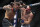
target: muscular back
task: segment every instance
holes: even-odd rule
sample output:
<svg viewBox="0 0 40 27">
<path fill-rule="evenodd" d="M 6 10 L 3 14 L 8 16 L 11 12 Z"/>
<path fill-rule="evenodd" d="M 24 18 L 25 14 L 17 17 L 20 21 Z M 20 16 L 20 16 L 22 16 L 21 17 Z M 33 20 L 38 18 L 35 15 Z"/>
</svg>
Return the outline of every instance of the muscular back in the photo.
<svg viewBox="0 0 40 27">
<path fill-rule="evenodd" d="M 12 18 L 15 14 L 13 10 L 12 12 L 12 7 L 9 5 L 3 7 L 5 8 L 9 8 L 4 10 L 6 10 L 5 14 L 5 17 L 8 17 Z"/>
</svg>

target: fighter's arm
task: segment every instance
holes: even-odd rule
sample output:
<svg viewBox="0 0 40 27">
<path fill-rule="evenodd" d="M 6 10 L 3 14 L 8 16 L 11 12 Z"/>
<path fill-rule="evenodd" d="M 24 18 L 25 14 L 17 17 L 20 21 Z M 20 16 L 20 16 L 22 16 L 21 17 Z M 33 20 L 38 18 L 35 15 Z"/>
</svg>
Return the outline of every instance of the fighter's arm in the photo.
<svg viewBox="0 0 40 27">
<path fill-rule="evenodd" d="M 24 20 L 25 19 L 24 16 L 25 13 L 24 12 L 25 8 L 21 8 L 21 19 Z"/>
<path fill-rule="evenodd" d="M 33 17 L 33 13 L 31 11 L 30 16 L 28 19 L 28 21 L 24 21 L 25 24 L 30 24 L 31 21 Z"/>
<path fill-rule="evenodd" d="M 3 8 L 4 10 L 11 9 L 11 6 L 10 5 L 7 5 L 3 6 Z"/>
</svg>

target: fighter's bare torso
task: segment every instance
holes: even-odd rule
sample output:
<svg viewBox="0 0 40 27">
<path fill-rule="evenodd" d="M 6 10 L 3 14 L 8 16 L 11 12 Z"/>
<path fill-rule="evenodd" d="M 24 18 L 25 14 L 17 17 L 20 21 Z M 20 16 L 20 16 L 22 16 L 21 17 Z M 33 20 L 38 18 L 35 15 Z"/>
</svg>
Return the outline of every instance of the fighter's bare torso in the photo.
<svg viewBox="0 0 40 27">
<path fill-rule="evenodd" d="M 28 20 L 29 16 L 30 18 L 30 13 L 27 14 L 25 9 L 22 9 L 21 13 L 22 11 L 22 18 L 25 18 L 23 19 Z M 30 10 L 30 12 L 31 12 L 31 11 Z"/>
<path fill-rule="evenodd" d="M 21 19 L 24 20 L 24 24 L 29 24 L 31 22 L 33 15 L 33 13 L 31 11 L 27 12 L 25 8 L 21 8 Z"/>
</svg>

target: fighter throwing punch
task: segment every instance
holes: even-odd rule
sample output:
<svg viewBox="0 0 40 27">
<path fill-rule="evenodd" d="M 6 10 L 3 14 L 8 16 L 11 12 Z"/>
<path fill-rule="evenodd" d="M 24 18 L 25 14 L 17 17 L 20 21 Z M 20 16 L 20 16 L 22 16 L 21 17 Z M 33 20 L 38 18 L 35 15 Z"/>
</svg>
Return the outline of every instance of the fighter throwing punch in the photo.
<svg viewBox="0 0 40 27">
<path fill-rule="evenodd" d="M 30 27 L 30 23 L 33 17 L 33 14 L 30 8 L 30 6 L 27 6 L 27 8 L 23 8 L 25 7 L 21 8 L 21 20 L 22 18 L 21 23 L 21 27 Z"/>
</svg>

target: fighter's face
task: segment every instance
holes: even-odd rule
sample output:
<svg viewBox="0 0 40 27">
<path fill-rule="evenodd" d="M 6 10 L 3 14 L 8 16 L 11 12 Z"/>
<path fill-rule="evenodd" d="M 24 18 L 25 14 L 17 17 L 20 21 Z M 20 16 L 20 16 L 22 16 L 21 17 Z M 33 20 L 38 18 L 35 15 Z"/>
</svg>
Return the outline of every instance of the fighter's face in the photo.
<svg viewBox="0 0 40 27">
<path fill-rule="evenodd" d="M 26 12 L 26 13 L 30 13 L 31 9 L 30 11 L 30 6 L 27 6 L 26 10 L 25 8 Z"/>
</svg>

